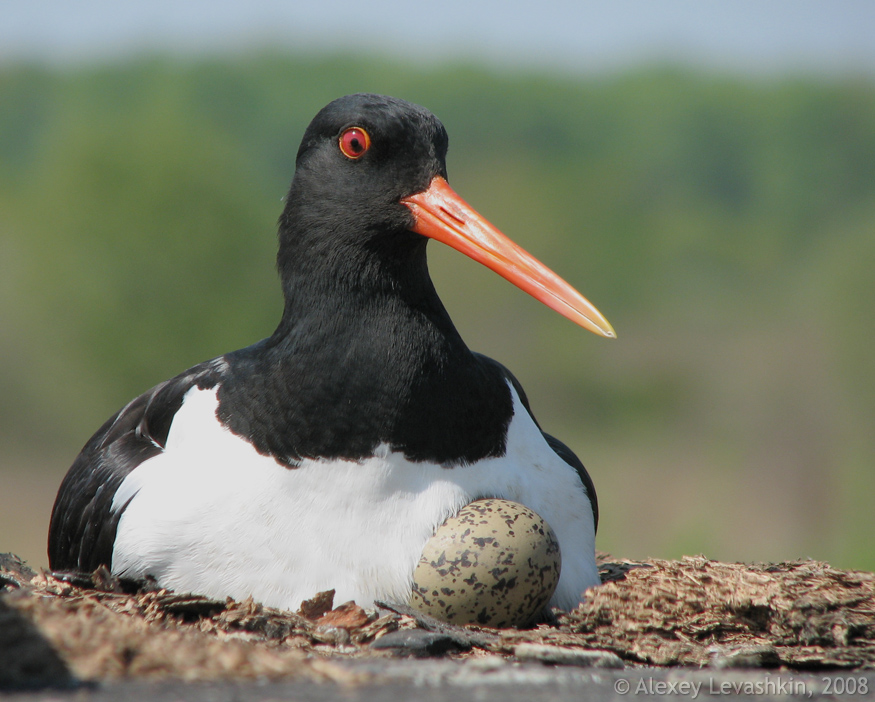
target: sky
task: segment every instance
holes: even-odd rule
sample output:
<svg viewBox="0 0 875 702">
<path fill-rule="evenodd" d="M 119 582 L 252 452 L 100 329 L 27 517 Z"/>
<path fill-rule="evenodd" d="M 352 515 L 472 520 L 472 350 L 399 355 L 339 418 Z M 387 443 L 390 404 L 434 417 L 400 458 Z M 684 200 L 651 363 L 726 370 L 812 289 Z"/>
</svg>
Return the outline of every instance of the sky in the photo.
<svg viewBox="0 0 875 702">
<path fill-rule="evenodd" d="M 306 3 L 284 0 L 209 0 L 129 2 L 117 0 L 0 0 L 0 65 L 24 59 L 65 65 L 121 59 L 139 54 L 166 51 L 187 55 L 224 54 L 270 48 L 326 52 L 365 49 L 391 57 L 422 63 L 476 61 L 497 67 L 558 70 L 575 73 L 601 73 L 658 61 L 748 75 L 803 74 L 875 74 L 875 2 L 871 0 L 549 0 L 539 3 L 510 0 L 445 0 L 415 3 L 392 0 L 323 0 Z"/>
</svg>

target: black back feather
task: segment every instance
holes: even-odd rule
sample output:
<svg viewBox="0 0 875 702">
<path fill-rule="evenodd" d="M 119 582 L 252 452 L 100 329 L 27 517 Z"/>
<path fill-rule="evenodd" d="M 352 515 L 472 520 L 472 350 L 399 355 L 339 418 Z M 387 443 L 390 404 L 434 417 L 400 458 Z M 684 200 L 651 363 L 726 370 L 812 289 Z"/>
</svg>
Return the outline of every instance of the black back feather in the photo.
<svg viewBox="0 0 875 702">
<path fill-rule="evenodd" d="M 127 505 L 112 509 L 115 493 L 127 475 L 141 463 L 161 452 L 165 446 L 173 416 L 182 404 L 184 396 L 192 387 L 209 388 L 220 382 L 224 361 L 218 359 L 198 365 L 157 386 L 129 403 L 105 423 L 87 443 L 71 467 L 60 487 L 51 516 L 48 547 L 50 567 L 54 570 L 94 571 L 99 565 L 111 566 L 112 554 L 118 523 Z"/>
</svg>

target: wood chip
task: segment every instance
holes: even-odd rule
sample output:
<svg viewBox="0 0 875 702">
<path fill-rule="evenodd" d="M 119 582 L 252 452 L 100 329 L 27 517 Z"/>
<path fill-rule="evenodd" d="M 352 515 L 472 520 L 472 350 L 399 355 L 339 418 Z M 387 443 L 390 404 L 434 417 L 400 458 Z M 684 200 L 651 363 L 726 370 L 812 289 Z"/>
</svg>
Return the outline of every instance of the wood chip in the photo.
<svg viewBox="0 0 875 702">
<path fill-rule="evenodd" d="M 333 609 L 333 602 L 336 590 L 332 590 L 320 592 L 310 599 L 303 601 L 298 611 L 303 617 L 314 621 Z"/>
<path fill-rule="evenodd" d="M 317 620 L 316 625 L 322 627 L 338 627 L 350 630 L 364 626 L 369 623 L 370 619 L 364 609 L 356 604 L 352 601 L 343 604 L 331 611 L 327 612 Z"/>
</svg>

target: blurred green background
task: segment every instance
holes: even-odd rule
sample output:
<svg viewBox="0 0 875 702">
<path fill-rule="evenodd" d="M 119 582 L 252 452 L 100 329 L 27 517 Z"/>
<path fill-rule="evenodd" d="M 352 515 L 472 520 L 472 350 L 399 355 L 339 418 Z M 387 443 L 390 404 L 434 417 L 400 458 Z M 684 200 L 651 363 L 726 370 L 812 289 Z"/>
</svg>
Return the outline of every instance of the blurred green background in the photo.
<svg viewBox="0 0 875 702">
<path fill-rule="evenodd" d="M 724 560 L 826 559 L 839 568 L 875 569 L 875 353 L 875 80 L 869 75 L 747 77 L 682 68 L 642 67 L 590 76 L 541 68 L 500 70 L 474 61 L 421 65 L 368 53 L 257 52 L 216 57 L 159 55 L 63 66 L 28 61 L 0 64 L 0 547 L 45 567 L 45 534 L 56 487 L 81 446 L 105 419 L 134 396 L 191 365 L 271 334 L 282 302 L 274 268 L 275 228 L 302 131 L 316 111 L 334 97 L 363 90 L 391 94 L 425 105 L 440 117 L 450 133 L 449 175 L 455 189 L 499 228 L 579 288 L 610 319 L 620 337 L 612 343 L 586 333 L 454 251 L 430 244 L 431 270 L 439 292 L 469 346 L 505 362 L 523 383 L 541 424 L 574 448 L 594 477 L 602 510 L 598 547 L 623 557 L 670 557 L 698 553 Z"/>
</svg>

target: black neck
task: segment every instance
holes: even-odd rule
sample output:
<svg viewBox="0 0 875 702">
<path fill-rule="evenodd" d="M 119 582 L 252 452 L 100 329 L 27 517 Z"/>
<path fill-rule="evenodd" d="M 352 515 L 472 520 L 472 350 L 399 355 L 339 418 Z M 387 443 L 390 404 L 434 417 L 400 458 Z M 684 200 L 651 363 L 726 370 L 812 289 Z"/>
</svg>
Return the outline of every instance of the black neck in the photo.
<svg viewBox="0 0 875 702">
<path fill-rule="evenodd" d="M 413 460 L 452 465 L 462 464 L 504 453 L 506 429 L 512 412 L 509 390 L 499 373 L 470 352 L 455 329 L 428 276 L 425 239 L 404 230 L 367 238 L 367 245 L 352 246 L 346 251 L 322 247 L 312 230 L 302 234 L 282 230 L 278 261 L 286 299 L 283 317 L 273 337 L 227 357 L 232 372 L 220 391 L 220 415 L 232 430 L 251 439 L 260 450 L 293 465 L 303 458 L 340 458 L 360 460 L 370 456 L 382 442 Z M 271 416 L 261 416 L 258 407 L 273 407 Z"/>
</svg>

